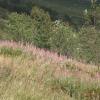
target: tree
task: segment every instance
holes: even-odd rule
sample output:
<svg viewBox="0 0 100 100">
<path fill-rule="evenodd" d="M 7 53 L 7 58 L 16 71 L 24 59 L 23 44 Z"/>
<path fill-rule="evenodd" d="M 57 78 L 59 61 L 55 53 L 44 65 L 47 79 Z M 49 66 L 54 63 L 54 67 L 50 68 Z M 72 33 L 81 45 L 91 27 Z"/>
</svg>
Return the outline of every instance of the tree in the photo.
<svg viewBox="0 0 100 100">
<path fill-rule="evenodd" d="M 74 56 L 76 52 L 77 44 L 77 34 L 72 28 L 67 25 L 66 26 L 63 22 L 57 21 L 56 21 L 53 27 L 53 32 L 52 36 L 50 40 L 51 48 L 53 51 L 58 52 L 58 54 L 61 54 L 66 55 L 70 57 Z"/>
<path fill-rule="evenodd" d="M 34 44 L 39 47 L 42 48 L 48 48 L 46 49 L 50 48 L 49 41 L 49 40 L 51 36 L 52 26 L 52 22 L 48 12 L 47 12 L 42 9 L 37 7 L 33 7 L 32 11 L 31 12 L 31 16 L 34 21 L 36 29 L 37 30 L 35 34 L 34 35 Z"/>
<path fill-rule="evenodd" d="M 80 50 L 80 53 L 79 54 L 80 58 L 85 60 L 86 61 L 90 63 L 91 62 L 96 64 L 100 64 L 100 31 L 95 29 L 95 27 L 88 26 L 90 27 L 83 27 L 80 31 L 79 36 L 79 40 L 80 48 L 79 46 Z"/>
<path fill-rule="evenodd" d="M 5 24 L 5 28 L 6 32 L 7 32 L 11 35 L 9 36 L 12 36 L 12 39 L 16 41 L 31 42 L 33 41 L 33 30 L 36 30 L 34 29 L 34 25 L 33 21 L 30 16 L 24 14 L 12 13 L 8 16 L 7 22 L 6 20 Z"/>
</svg>

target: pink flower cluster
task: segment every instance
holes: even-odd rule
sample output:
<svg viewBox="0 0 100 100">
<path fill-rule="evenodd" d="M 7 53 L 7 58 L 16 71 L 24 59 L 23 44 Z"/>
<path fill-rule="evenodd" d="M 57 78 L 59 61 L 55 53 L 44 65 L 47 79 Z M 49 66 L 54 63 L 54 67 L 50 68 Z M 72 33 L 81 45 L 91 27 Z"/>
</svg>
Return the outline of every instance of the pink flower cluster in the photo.
<svg viewBox="0 0 100 100">
<path fill-rule="evenodd" d="M 31 51 L 31 54 L 38 56 L 36 57 L 41 57 L 46 59 L 50 59 L 54 61 L 56 63 L 57 62 L 58 63 L 64 61 L 67 57 L 61 55 L 59 56 L 56 52 L 52 52 L 44 49 L 37 48 L 37 47 L 27 43 L 28 44 L 23 45 L 25 44 L 19 42 L 17 43 L 13 41 L 0 41 L 0 47 L 5 47 L 14 48 L 12 49 L 17 48 L 23 49 L 21 50 L 28 53 L 29 52 L 30 53 Z"/>
</svg>

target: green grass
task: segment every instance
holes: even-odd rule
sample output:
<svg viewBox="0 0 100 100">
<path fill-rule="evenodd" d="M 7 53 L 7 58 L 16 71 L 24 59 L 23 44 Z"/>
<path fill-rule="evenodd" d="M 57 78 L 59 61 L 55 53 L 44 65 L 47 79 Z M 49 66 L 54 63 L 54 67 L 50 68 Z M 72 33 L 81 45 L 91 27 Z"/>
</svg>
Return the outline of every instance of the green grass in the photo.
<svg viewBox="0 0 100 100">
<path fill-rule="evenodd" d="M 0 54 L 7 56 L 18 56 L 22 55 L 22 51 L 19 49 L 15 49 L 4 47 L 0 49 Z"/>
<path fill-rule="evenodd" d="M 94 100 L 96 98 L 98 100 L 99 100 L 100 97 L 98 97 L 100 94 L 100 86 L 94 82 L 95 83 L 90 83 L 79 81 L 79 80 L 72 77 L 67 78 L 63 79 L 62 79 L 58 81 L 59 84 L 59 88 L 60 86 L 61 88 L 64 92 L 69 94 L 70 96 L 76 98 L 78 100 Z"/>
</svg>

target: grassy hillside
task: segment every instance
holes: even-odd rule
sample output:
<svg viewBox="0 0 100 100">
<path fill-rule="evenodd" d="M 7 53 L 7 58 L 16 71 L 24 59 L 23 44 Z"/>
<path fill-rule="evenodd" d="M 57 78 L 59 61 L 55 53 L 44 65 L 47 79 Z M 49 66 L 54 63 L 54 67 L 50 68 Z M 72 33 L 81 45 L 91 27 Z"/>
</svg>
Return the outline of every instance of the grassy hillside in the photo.
<svg viewBox="0 0 100 100">
<path fill-rule="evenodd" d="M 100 100 L 100 71 L 97 66 L 84 64 L 85 63 L 77 62 L 76 60 L 68 59 L 64 56 L 59 56 L 55 53 L 43 50 L 27 44 L 25 47 L 22 43 L 18 43 L 6 41 L 0 41 L 0 100 Z"/>
</svg>

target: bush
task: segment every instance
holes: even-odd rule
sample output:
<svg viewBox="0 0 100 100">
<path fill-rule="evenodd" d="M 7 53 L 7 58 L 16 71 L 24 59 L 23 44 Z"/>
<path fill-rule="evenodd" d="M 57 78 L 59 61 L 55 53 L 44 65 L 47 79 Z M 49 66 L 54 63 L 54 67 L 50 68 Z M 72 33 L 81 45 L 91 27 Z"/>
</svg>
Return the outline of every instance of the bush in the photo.
<svg viewBox="0 0 100 100">
<path fill-rule="evenodd" d="M 48 42 L 50 37 L 51 37 L 52 26 L 52 22 L 50 17 L 48 13 L 49 12 L 47 12 L 42 9 L 37 7 L 33 7 L 32 11 L 31 12 L 31 16 L 35 23 L 36 29 L 37 30 L 35 34 L 34 35 L 34 44 L 39 47 L 42 48 L 50 48 L 49 42 Z"/>
<path fill-rule="evenodd" d="M 74 56 L 75 51 L 76 53 L 77 43 L 77 35 L 75 31 L 74 33 L 74 30 L 70 27 L 66 25 L 64 25 L 64 23 L 58 21 L 56 22 L 55 22 L 52 36 L 50 40 L 51 48 L 53 50 L 61 54 L 66 54 L 68 56 L 72 55 L 71 56 L 73 55 Z"/>
<path fill-rule="evenodd" d="M 85 60 L 90 63 L 91 62 L 93 62 L 97 64 L 100 63 L 100 31 L 96 30 L 95 27 L 83 27 L 80 31 L 79 38 L 80 48 L 79 52 L 81 52 L 79 54 L 80 58 L 84 59 Z"/>
<path fill-rule="evenodd" d="M 13 40 L 18 41 L 28 42 L 32 42 L 33 38 L 33 34 L 34 26 L 33 21 L 30 17 L 30 16 L 24 14 L 12 13 L 8 16 L 8 19 L 5 24 L 5 29 L 7 33 L 8 31 L 9 35 L 10 36 L 11 36 Z"/>
</svg>

